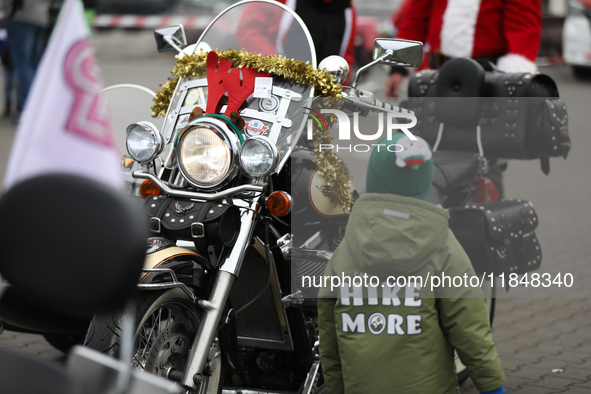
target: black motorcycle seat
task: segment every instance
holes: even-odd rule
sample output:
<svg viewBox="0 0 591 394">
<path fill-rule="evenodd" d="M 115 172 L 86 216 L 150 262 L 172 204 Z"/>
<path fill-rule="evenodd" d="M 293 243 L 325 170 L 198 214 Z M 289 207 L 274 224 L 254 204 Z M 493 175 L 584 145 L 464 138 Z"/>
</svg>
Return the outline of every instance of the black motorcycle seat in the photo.
<svg viewBox="0 0 591 394">
<path fill-rule="evenodd" d="M 480 159 L 474 154 L 469 152 L 457 151 L 438 151 L 433 153 L 433 179 L 432 186 L 435 186 L 443 196 L 449 195 L 452 190 L 459 185 L 471 182 L 478 174 L 480 167 Z"/>
<path fill-rule="evenodd" d="M 108 311 L 119 307 L 134 293 L 145 257 L 145 240 L 150 235 L 146 217 L 141 210 L 141 200 L 136 201 L 130 197 L 99 182 L 73 175 L 51 174 L 36 177 L 22 182 L 9 189 L 0 199 L 0 238 L 4 242 L 3 257 L 0 261 L 0 273 L 14 288 L 15 295 L 52 313 L 77 318 L 91 318 L 95 313 Z"/>
<path fill-rule="evenodd" d="M 484 84 L 485 72 L 482 66 L 477 62 L 472 59 L 466 58 L 456 58 L 447 62 L 441 67 L 434 96 L 447 98 L 438 101 L 435 107 L 435 116 L 439 121 L 449 125 L 472 126 L 476 126 L 480 118 L 480 104 L 477 98 L 481 95 Z"/>
</svg>

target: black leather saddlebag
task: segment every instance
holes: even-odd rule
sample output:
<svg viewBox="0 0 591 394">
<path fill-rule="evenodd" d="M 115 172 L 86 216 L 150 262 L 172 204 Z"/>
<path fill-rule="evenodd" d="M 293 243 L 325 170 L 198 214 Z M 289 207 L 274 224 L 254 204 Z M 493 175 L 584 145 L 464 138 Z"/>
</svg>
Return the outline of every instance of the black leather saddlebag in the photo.
<svg viewBox="0 0 591 394">
<path fill-rule="evenodd" d="M 498 202 L 486 204 L 470 204 L 465 206 L 450 209 L 450 227 L 468 255 L 476 272 L 480 274 L 485 273 L 505 274 L 515 273 L 519 274 L 538 269 L 541 264 L 542 252 L 534 231 L 538 224 L 538 219 L 534 208 L 527 200 L 503 200 Z"/>
<path fill-rule="evenodd" d="M 153 233 L 161 234 L 171 239 L 193 241 L 205 240 L 210 245 L 232 246 L 237 238 L 240 222 L 239 208 L 234 205 L 220 202 L 200 202 L 164 196 L 148 197 L 144 202 L 144 212 L 150 216 L 150 228 Z"/>
<path fill-rule="evenodd" d="M 565 103 L 559 98 L 555 82 L 546 74 L 485 72 L 483 67 L 473 59 L 458 58 L 447 61 L 439 71 L 420 71 L 410 79 L 408 109 L 414 111 L 417 117 L 417 125 L 411 131 L 427 140 L 432 146 L 437 144 L 439 150 L 459 150 L 479 153 L 481 147 L 484 157 L 515 159 L 541 159 L 543 171 L 547 174 L 549 170 L 549 157 L 563 156 L 566 160 L 571 145 L 568 130 L 568 120 Z M 478 127 L 480 131 L 480 148 L 478 141 Z"/>
</svg>

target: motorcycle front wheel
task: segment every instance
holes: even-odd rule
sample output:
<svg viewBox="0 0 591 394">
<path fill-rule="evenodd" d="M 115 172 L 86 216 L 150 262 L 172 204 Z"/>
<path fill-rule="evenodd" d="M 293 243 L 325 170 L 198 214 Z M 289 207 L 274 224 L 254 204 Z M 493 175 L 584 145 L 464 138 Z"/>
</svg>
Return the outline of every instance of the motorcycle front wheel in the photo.
<svg viewBox="0 0 591 394">
<path fill-rule="evenodd" d="M 188 361 L 188 356 L 201 321 L 202 313 L 179 288 L 166 291 L 145 291 L 138 296 L 136 302 L 136 318 L 137 324 L 134 339 L 134 347 L 133 366 L 162 377 L 178 381 L 184 371 Z M 108 314 L 95 315 L 91 323 L 85 341 L 85 346 L 98 350 L 112 357 L 118 357 L 120 344 L 121 326 L 123 311 L 119 310 Z M 223 385 L 221 346 L 220 342 L 216 339 L 210 352 L 214 357 L 208 361 L 207 366 L 208 376 L 204 376 L 198 391 L 200 393 L 220 393 Z"/>
</svg>

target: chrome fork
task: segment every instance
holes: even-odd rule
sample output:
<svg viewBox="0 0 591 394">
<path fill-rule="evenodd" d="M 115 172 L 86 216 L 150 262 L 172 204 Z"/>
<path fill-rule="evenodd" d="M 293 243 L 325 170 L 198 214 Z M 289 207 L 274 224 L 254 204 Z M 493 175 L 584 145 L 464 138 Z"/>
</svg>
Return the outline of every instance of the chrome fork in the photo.
<svg viewBox="0 0 591 394">
<path fill-rule="evenodd" d="M 259 209 L 258 201 L 260 197 L 255 197 L 250 203 L 237 200 L 235 205 L 241 205 L 242 210 L 241 225 L 238 237 L 233 247 L 224 251 L 220 259 L 220 268 L 216 277 L 214 287 L 208 300 L 201 300 L 197 302 L 204 310 L 202 320 L 191 349 L 189 359 L 182 379 L 180 383 L 186 388 L 194 391 L 203 382 L 203 374 L 214 338 L 228 297 L 233 283 L 239 273 L 247 248 L 252 237 Z"/>
</svg>

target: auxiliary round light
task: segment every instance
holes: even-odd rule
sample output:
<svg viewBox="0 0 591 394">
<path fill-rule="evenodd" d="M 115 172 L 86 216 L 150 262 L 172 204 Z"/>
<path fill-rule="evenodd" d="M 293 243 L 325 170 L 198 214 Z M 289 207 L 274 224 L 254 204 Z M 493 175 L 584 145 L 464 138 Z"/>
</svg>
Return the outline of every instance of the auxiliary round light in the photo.
<svg viewBox="0 0 591 394">
<path fill-rule="evenodd" d="M 162 136 L 155 125 L 149 122 L 143 121 L 142 122 L 134 123 L 128 126 L 126 130 L 126 143 L 127 151 L 133 159 L 139 162 L 148 162 L 153 160 L 157 155 L 161 153 L 164 144 Z"/>
<path fill-rule="evenodd" d="M 216 186 L 225 180 L 231 169 L 232 161 L 232 152 L 230 148 L 223 139 L 223 133 L 214 126 L 207 124 L 197 124 L 183 133 L 180 137 L 178 145 L 178 157 L 181 170 L 188 179 L 198 186 L 206 188 Z"/>
<path fill-rule="evenodd" d="M 253 177 L 263 177 L 271 174 L 276 167 L 278 156 L 277 150 L 275 146 L 267 137 L 261 136 L 255 136 L 246 140 L 243 144 L 240 156 L 240 161 L 242 169 L 248 174 Z"/>
</svg>

